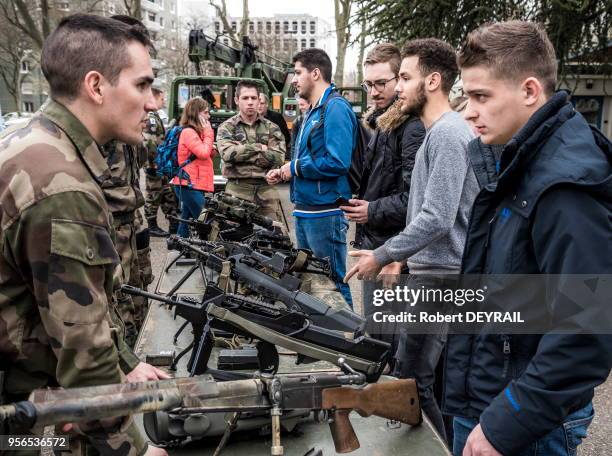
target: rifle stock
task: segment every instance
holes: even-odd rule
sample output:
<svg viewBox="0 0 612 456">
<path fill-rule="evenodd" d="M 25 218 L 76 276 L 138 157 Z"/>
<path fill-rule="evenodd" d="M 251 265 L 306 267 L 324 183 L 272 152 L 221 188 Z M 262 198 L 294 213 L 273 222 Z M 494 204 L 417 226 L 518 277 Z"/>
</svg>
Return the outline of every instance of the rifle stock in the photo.
<svg viewBox="0 0 612 456">
<path fill-rule="evenodd" d="M 348 417 L 353 409 L 362 416 L 367 417 L 373 415 L 416 426 L 422 422 L 422 416 L 415 379 L 402 379 L 368 385 L 363 388 L 356 388 L 342 387 L 325 389 L 322 393 L 322 410 L 332 410 L 333 419 L 330 423 L 330 428 L 336 449 L 339 454 L 353 451 L 360 446 Z"/>
</svg>

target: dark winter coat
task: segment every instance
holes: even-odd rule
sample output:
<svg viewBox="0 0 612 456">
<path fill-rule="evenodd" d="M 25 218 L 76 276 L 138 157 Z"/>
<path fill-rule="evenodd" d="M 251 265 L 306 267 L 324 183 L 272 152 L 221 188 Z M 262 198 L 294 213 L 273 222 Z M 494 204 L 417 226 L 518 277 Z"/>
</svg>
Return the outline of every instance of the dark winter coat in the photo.
<svg viewBox="0 0 612 456">
<path fill-rule="evenodd" d="M 367 224 L 357 224 L 355 246 L 365 249 L 374 249 L 384 244 L 385 241 L 399 233 L 405 226 L 410 182 L 416 154 L 425 136 L 425 130 L 420 120 L 401 111 L 399 102 L 396 102 L 385 110 L 370 110 L 364 116 L 363 121 L 366 127 L 373 130 L 363 161 L 360 183 L 356 196 L 369 202 Z"/>
<path fill-rule="evenodd" d="M 470 159 L 482 188 L 474 204 L 463 258 L 462 272 L 473 274 L 612 274 L 612 144 L 599 132 L 591 129 L 582 116 L 575 111 L 563 91 L 554 95 L 507 144 L 497 165 L 478 145 L 477 139 L 470 146 Z M 511 455 L 558 427 L 569 414 L 586 406 L 592 399 L 595 387 L 607 379 L 612 365 L 612 335 L 582 334 L 505 335 L 481 333 L 477 335 L 450 335 L 448 340 L 445 375 L 444 411 L 452 415 L 479 418 L 484 434 L 496 449 L 504 455 Z M 542 301 L 532 298 L 531 290 L 505 287 L 499 296 L 505 310 L 511 311 L 545 306 Z M 552 288 L 547 301 L 554 304 L 542 310 L 554 321 L 560 319 L 557 303 L 565 297 Z M 572 324 L 572 316 L 564 315 L 563 323 Z M 499 177 L 495 179 L 495 167 L 499 168 Z M 586 307 L 595 304 L 583 302 Z"/>
</svg>

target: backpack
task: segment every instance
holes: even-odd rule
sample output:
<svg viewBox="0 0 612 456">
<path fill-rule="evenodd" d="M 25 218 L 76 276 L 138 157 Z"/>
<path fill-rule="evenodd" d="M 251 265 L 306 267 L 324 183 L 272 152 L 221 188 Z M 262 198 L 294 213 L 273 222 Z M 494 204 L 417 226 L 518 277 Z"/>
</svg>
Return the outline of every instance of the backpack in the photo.
<svg viewBox="0 0 612 456">
<path fill-rule="evenodd" d="M 190 180 L 188 174 L 182 169 L 193 160 L 193 157 L 189 157 L 186 161 L 180 164 L 178 162 L 178 146 L 181 133 L 185 128 L 193 128 L 191 127 L 173 126 L 167 133 L 162 144 L 158 146 L 155 160 L 157 167 L 157 175 L 171 179 L 180 174 L 179 178 L 183 179 Z"/>
<path fill-rule="evenodd" d="M 351 164 L 348 176 L 352 194 L 357 194 L 363 170 L 363 163 L 367 147 L 370 139 L 370 135 L 363 126 L 361 122 L 357 119 L 357 139 L 352 153 Z M 307 139 L 307 144 L 308 150 L 311 150 L 311 137 L 315 130 L 322 128 L 324 123 L 326 108 L 329 101 L 335 98 L 340 98 L 346 102 L 352 109 L 350 102 L 336 91 L 334 90 L 329 95 L 321 107 L 319 122 L 310 130 Z"/>
</svg>

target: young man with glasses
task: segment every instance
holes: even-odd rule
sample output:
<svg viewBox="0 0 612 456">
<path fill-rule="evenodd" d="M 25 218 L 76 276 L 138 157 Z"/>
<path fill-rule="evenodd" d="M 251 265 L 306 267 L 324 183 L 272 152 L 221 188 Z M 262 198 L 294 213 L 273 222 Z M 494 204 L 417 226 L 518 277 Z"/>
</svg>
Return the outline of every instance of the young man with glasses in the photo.
<svg viewBox="0 0 612 456">
<path fill-rule="evenodd" d="M 349 201 L 351 205 L 341 207 L 349 221 L 357 222 L 355 241 L 356 248 L 372 250 L 381 246 L 390 238 L 402 231 L 405 226 L 411 175 L 417 151 L 424 139 L 425 131 L 423 124 L 419 118 L 411 113 L 402 110 L 401 101 L 397 99 L 395 88 L 401 61 L 400 51 L 394 44 L 384 43 L 376 46 L 365 58 L 363 89 L 369 94 L 374 105 L 365 114 L 362 121 L 366 129 L 370 130 L 372 135 L 361 164 L 361 175 L 356 198 Z M 363 281 L 363 312 L 365 317 L 370 318 L 376 308 L 372 304 L 374 289 L 382 285 L 372 281 Z M 393 330 L 385 334 L 372 334 L 395 345 Z M 395 263 L 399 274 L 401 263 Z"/>
</svg>

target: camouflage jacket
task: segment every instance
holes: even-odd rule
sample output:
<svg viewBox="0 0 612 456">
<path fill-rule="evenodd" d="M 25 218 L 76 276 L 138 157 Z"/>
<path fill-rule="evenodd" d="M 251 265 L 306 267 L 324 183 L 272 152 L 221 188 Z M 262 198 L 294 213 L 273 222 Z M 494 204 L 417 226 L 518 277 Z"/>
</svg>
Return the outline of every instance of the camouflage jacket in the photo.
<svg viewBox="0 0 612 456">
<path fill-rule="evenodd" d="M 119 260 L 113 242 L 112 218 L 100 186 L 111 174 L 98 147 L 84 126 L 64 107 L 52 101 L 24 127 L 5 137 L 0 143 L 0 367 L 5 372 L 5 391 L 12 395 L 24 395 L 36 388 L 51 386 L 73 387 L 116 383 L 122 380 L 122 370 L 128 373 L 139 361 L 124 343 L 122 330 L 112 315 L 113 272 Z M 105 430 L 103 441 L 90 436 L 90 441 L 98 448 L 107 451 L 122 447 L 122 454 L 134 455 L 145 451 L 146 445 L 131 419 L 126 419 L 120 429 Z"/>
<path fill-rule="evenodd" d="M 101 185 L 108 205 L 114 217 L 114 225 L 118 226 L 133 222 L 135 210 L 143 206 L 145 201 L 140 187 L 139 176 L 139 163 L 135 147 L 114 140 L 102 147 L 102 152 L 107 163 L 111 176 L 104 176 Z"/>
<path fill-rule="evenodd" d="M 163 143 L 165 135 L 165 130 L 161 117 L 155 112 L 150 112 L 146 127 L 143 132 L 144 139 L 143 144 L 147 152 L 147 161 L 146 165 L 148 169 L 156 169 L 157 167 L 155 161 L 157 153 L 157 147 Z"/>
<path fill-rule="evenodd" d="M 217 148 L 223 161 L 223 175 L 228 178 L 261 178 L 271 169 L 279 167 L 284 163 L 286 146 L 284 137 L 279 127 L 267 119 L 259 117 L 253 125 L 249 125 L 242 120 L 241 115 L 237 114 L 220 125 L 217 132 Z M 267 145 L 267 150 L 262 150 L 262 145 Z"/>
</svg>

